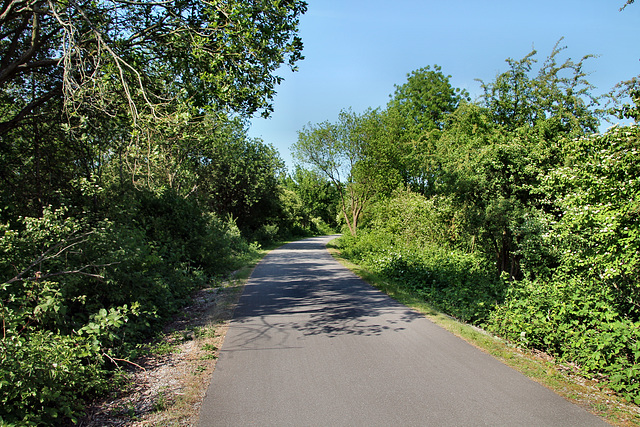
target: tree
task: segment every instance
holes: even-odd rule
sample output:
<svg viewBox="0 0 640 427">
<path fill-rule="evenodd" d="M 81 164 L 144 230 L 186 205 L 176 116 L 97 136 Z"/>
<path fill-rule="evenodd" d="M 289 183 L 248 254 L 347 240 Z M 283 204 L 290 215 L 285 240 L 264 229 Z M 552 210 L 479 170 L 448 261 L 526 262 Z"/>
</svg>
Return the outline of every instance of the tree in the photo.
<svg viewBox="0 0 640 427">
<path fill-rule="evenodd" d="M 318 218 L 331 227 L 337 226 L 337 209 L 339 202 L 339 198 L 338 191 L 332 182 L 315 170 L 308 170 L 298 166 L 292 175 L 288 177 L 286 186 L 297 194 L 301 202 L 302 208 L 305 212 L 305 216 L 312 218 Z"/>
<path fill-rule="evenodd" d="M 45 205 L 82 205 L 89 202 L 83 195 L 83 183 L 128 182 L 149 188 L 169 187 L 185 195 L 194 190 L 193 153 L 202 151 L 198 129 L 208 116 L 246 115 L 258 112 L 269 114 L 275 87 L 282 79 L 273 73 L 284 62 L 293 67 L 301 57 L 302 44 L 297 34 L 298 18 L 306 9 L 306 3 L 300 0 L 281 1 L 259 0 L 248 2 L 240 0 L 204 2 L 200 0 L 149 2 L 114 0 L 60 2 L 44 0 L 7 0 L 0 7 L 0 195 L 5 211 L 0 214 L 5 219 L 22 215 L 39 215 Z"/>
<path fill-rule="evenodd" d="M 145 111 L 154 115 L 173 101 L 186 102 L 199 109 L 228 107 L 237 112 L 249 114 L 260 111 L 267 115 L 272 109 L 270 101 L 281 78 L 272 74 L 285 61 L 292 66 L 301 58 L 302 42 L 296 34 L 299 15 L 306 11 L 306 3 L 301 0 L 255 0 L 250 2 L 237 0 L 206 2 L 200 0 L 139 2 L 124 0 L 74 1 L 66 2 L 42 0 L 7 0 L 0 10 L 0 88 L 3 102 L 14 102 L 15 106 L 2 105 L 3 119 L 0 123 L 0 135 L 17 126 L 27 118 L 35 115 L 47 104 L 64 96 L 65 100 L 89 104 L 94 108 L 113 113 L 113 103 L 123 96 L 133 120 Z"/>
<path fill-rule="evenodd" d="M 284 165 L 275 148 L 257 139 L 248 139 L 241 123 L 231 122 L 227 127 L 227 137 L 208 141 L 207 150 L 198 161 L 197 172 L 197 192 L 206 203 L 210 210 L 222 216 L 231 216 L 243 232 L 253 232 L 273 218 L 278 216 L 279 202 L 279 176 L 283 173 Z"/>
<path fill-rule="evenodd" d="M 444 74 L 438 65 L 429 66 L 418 69 L 408 74 L 406 83 L 396 87 L 384 113 L 381 129 L 385 129 L 388 148 L 395 151 L 393 158 L 405 185 L 425 195 L 431 185 L 431 171 L 424 168 L 429 161 L 431 149 L 427 135 L 431 132 L 442 130 L 446 125 L 449 117 L 461 103 L 469 100 L 469 95 L 466 90 L 453 87 L 450 82 L 451 76 Z"/>
<path fill-rule="evenodd" d="M 280 82 L 275 69 L 286 63 L 293 67 L 301 57 L 302 45 L 297 33 L 299 15 L 307 8 L 303 0 L 178 0 L 154 1 L 106 0 L 7 0 L 0 3 L 0 312 L 3 324 L 0 339 L 0 418 L 10 424 L 65 424 L 76 418 L 84 400 L 106 390 L 116 358 L 127 358 L 136 341 L 148 336 L 185 303 L 189 295 L 215 277 L 237 269 L 250 248 L 237 225 L 246 233 L 280 218 L 282 207 L 279 176 L 284 165 L 273 147 L 247 137 L 243 119 L 254 113 L 269 114 L 276 85 Z"/>
<path fill-rule="evenodd" d="M 237 118 L 232 120 L 226 119 L 203 122 L 199 132 L 190 135 L 198 142 L 185 143 L 183 157 L 185 163 L 184 180 L 192 180 L 187 188 L 199 198 L 209 210 L 223 217 L 232 217 L 243 232 L 252 232 L 278 215 L 279 203 L 279 179 L 284 170 L 284 163 L 275 148 L 259 139 L 250 139 L 246 133 L 246 123 Z"/>
<path fill-rule="evenodd" d="M 432 130 L 425 138 L 424 143 L 430 145 L 424 168 L 428 171 L 427 178 L 431 180 L 430 190 L 437 194 L 453 198 L 461 211 L 467 212 L 469 230 L 464 234 L 473 236 L 473 246 L 478 248 L 495 263 L 498 271 L 507 273 L 510 278 L 523 278 L 523 247 L 533 245 L 537 237 L 531 232 L 533 219 L 545 214 L 556 215 L 556 208 L 541 186 L 541 181 L 551 169 L 563 163 L 565 141 L 590 134 L 597 129 L 598 117 L 592 108 L 593 101 L 589 94 L 591 86 L 585 78 L 584 63 L 590 56 L 585 56 L 578 62 L 557 60 L 562 49 L 557 44 L 535 75 L 533 68 L 536 52 L 532 52 L 519 61 L 508 59 L 509 69 L 490 83 L 482 83 L 485 93 L 481 105 L 463 104 L 449 117 L 449 122 L 443 130 Z"/>
<path fill-rule="evenodd" d="M 388 109 L 396 109 L 406 120 L 406 127 L 405 131 L 415 139 L 422 132 L 434 129 L 442 129 L 445 124 L 445 117 L 456 109 L 461 100 L 470 98 L 468 92 L 462 89 L 452 87 L 449 80 L 452 76 L 445 76 L 438 65 L 434 65 L 433 69 L 429 66 L 412 71 L 407 77 L 407 82 L 401 86 L 395 85 L 395 91 L 388 105 Z"/>
<path fill-rule="evenodd" d="M 342 214 L 352 235 L 356 236 L 358 223 L 363 210 L 374 194 L 370 170 L 364 167 L 365 152 L 369 138 L 365 131 L 363 117 L 352 112 L 343 110 L 339 115 L 337 123 L 333 124 L 327 121 L 314 125 L 309 124 L 298 132 L 298 139 L 292 148 L 295 157 L 301 162 L 311 165 L 330 180 L 339 191 Z"/>
<path fill-rule="evenodd" d="M 537 132 L 543 132 L 542 137 L 548 139 L 556 139 L 560 136 L 578 136 L 597 131 L 598 118 L 592 108 L 597 101 L 589 94 L 593 87 L 586 79 L 587 74 L 584 70 L 585 62 L 594 55 L 585 55 L 577 63 L 569 58 L 562 63 L 558 63 L 558 55 L 566 48 L 558 46 L 562 39 L 556 43 L 551 53 L 539 69 L 536 76 L 531 76 L 537 52 L 534 50 L 520 60 L 507 59 L 509 70 L 498 75 L 492 83 L 481 82 L 484 93 L 482 99 L 483 105 L 491 111 L 494 122 L 508 132 L 528 128 Z"/>
</svg>

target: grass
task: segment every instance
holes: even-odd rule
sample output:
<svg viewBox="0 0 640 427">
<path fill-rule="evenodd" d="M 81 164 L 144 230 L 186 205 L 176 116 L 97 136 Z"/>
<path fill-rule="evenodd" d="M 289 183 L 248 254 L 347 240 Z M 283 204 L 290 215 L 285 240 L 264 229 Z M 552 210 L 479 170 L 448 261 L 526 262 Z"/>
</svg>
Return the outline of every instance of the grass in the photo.
<svg viewBox="0 0 640 427">
<path fill-rule="evenodd" d="M 611 424 L 624 427 L 640 426 L 640 408 L 627 402 L 595 381 L 579 376 L 571 366 L 557 364 L 550 356 L 518 347 L 489 334 L 481 329 L 461 322 L 435 309 L 419 297 L 404 288 L 393 283 L 342 257 L 337 247 L 330 242 L 327 246 L 329 252 L 335 259 L 373 286 L 403 304 L 424 315 L 438 325 L 483 351 L 490 354 L 502 362 L 567 399 L 581 406 L 590 412 L 601 417 Z"/>
</svg>

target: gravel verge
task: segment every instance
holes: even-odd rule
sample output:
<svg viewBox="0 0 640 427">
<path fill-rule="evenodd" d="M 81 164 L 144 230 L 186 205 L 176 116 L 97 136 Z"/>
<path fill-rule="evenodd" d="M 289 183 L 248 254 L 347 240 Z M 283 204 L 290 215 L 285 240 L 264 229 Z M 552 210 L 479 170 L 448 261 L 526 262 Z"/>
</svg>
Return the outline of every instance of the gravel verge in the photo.
<svg viewBox="0 0 640 427">
<path fill-rule="evenodd" d="M 149 354 L 123 366 L 126 387 L 112 395 L 94 402 L 86 411 L 86 415 L 75 424 L 82 427 L 125 426 L 131 427 L 146 426 L 195 426 L 198 421 L 200 407 L 215 368 L 217 357 L 245 281 L 241 280 L 231 280 L 218 287 L 200 290 L 192 297 L 193 303 L 185 308 L 177 318 L 166 326 L 159 339 L 148 345 Z"/>
</svg>

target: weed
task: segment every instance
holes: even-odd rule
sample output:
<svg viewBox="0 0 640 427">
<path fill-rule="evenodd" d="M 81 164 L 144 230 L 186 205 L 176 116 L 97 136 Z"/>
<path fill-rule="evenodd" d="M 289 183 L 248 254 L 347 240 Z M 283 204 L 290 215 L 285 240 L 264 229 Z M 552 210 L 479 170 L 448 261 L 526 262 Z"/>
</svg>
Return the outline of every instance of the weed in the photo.
<svg viewBox="0 0 640 427">
<path fill-rule="evenodd" d="M 206 368 L 208 367 L 201 365 L 199 365 L 195 370 L 193 373 L 193 375 L 199 375 L 208 369 Z"/>
<path fill-rule="evenodd" d="M 215 345 L 211 344 L 206 344 L 204 345 L 203 345 L 202 349 L 206 351 L 214 352 L 218 350 L 218 349 Z"/>
<path fill-rule="evenodd" d="M 166 396 L 164 392 L 159 392 L 157 397 L 153 404 L 153 408 L 154 412 L 156 412 L 164 410 L 167 408 L 167 400 Z"/>
</svg>

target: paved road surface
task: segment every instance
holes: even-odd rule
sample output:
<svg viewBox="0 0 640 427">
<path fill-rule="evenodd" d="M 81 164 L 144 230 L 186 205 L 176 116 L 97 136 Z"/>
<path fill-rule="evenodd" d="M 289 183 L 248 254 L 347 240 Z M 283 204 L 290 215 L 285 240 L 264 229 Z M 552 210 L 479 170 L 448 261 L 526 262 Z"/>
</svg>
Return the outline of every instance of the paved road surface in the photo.
<svg viewBox="0 0 640 427">
<path fill-rule="evenodd" d="M 321 237 L 288 244 L 272 252 L 257 266 L 245 289 L 228 332 L 201 411 L 200 426 L 574 426 L 603 426 L 604 422 L 501 363 L 372 288 L 332 259 L 324 247 L 330 237 Z"/>
</svg>

